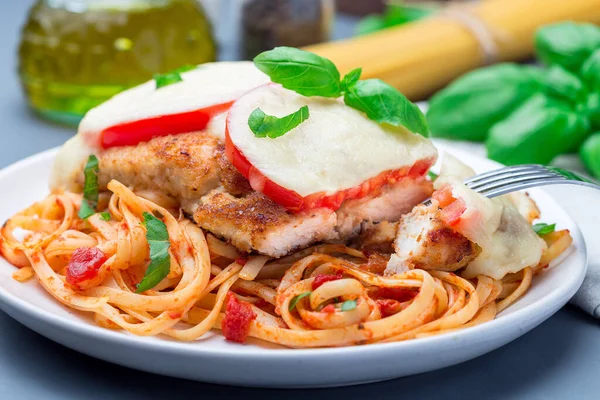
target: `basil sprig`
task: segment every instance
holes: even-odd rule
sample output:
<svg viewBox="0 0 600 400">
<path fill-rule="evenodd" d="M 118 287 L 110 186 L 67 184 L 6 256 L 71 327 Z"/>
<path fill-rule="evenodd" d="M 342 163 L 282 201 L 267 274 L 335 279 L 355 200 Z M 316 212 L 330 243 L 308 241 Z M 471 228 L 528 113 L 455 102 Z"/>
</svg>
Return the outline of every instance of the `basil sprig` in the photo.
<svg viewBox="0 0 600 400">
<path fill-rule="evenodd" d="M 95 213 L 98 204 L 99 196 L 98 174 L 99 172 L 99 159 L 94 155 L 90 155 L 84 168 L 84 180 L 83 197 L 78 214 L 79 218 L 86 219 Z"/>
<path fill-rule="evenodd" d="M 165 224 L 160 220 L 150 213 L 144 211 L 143 215 L 144 219 L 143 225 L 146 227 L 146 237 L 150 250 L 150 263 L 141 282 L 139 284 L 135 293 L 141 293 L 154 287 L 164 279 L 170 273 L 170 257 L 169 252 L 170 244 L 168 232 Z"/>
<path fill-rule="evenodd" d="M 533 225 L 533 229 L 539 236 L 543 236 L 548 234 L 554 232 L 556 224 L 537 223 Z"/>
<path fill-rule="evenodd" d="M 260 108 L 254 110 L 249 117 L 248 122 L 250 128 L 256 137 L 262 138 L 267 137 L 272 138 L 276 138 L 281 136 L 295 128 L 303 122 L 309 117 L 309 111 L 308 106 L 303 106 L 297 111 L 281 118 L 265 114 Z"/>
<path fill-rule="evenodd" d="M 580 156 L 584 164 L 588 170 L 592 172 L 595 176 L 600 177 L 600 132 L 596 132 L 587 139 L 582 146 L 580 150 Z"/>
<path fill-rule="evenodd" d="M 108 222 L 109 221 L 111 220 L 111 214 L 108 212 L 103 212 L 99 213 L 101 219 Z"/>
<path fill-rule="evenodd" d="M 318 96 L 332 98 L 344 96 L 344 102 L 349 106 L 365 113 L 367 117 L 381 124 L 386 124 L 396 127 L 401 127 L 424 136 L 429 136 L 429 130 L 424 116 L 420 109 L 394 88 L 378 79 L 359 80 L 361 72 L 360 68 L 353 70 L 341 80 L 339 71 L 331 61 L 318 55 L 295 48 L 285 47 L 278 47 L 272 50 L 261 53 L 254 60 L 256 67 L 269 76 L 272 81 L 280 84 L 285 88 L 306 96 Z"/>
<path fill-rule="evenodd" d="M 156 85 L 156 90 L 166 86 L 179 82 L 183 81 L 181 75 L 182 73 L 198 68 L 194 65 L 186 65 L 164 74 L 155 74 L 153 78 L 154 78 Z"/>
</svg>

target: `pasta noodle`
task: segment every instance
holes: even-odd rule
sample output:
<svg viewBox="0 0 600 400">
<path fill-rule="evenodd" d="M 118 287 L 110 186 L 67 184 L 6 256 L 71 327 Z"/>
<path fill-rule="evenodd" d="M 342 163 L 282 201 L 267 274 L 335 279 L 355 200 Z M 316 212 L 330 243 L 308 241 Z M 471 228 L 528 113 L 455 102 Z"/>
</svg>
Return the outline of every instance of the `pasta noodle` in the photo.
<svg viewBox="0 0 600 400">
<path fill-rule="evenodd" d="M 465 328 L 489 321 L 523 295 L 532 283 L 532 276 L 571 245 L 568 232 L 557 232 L 547 238 L 548 248 L 541 266 L 529 268 L 498 281 L 484 275 L 470 280 L 450 272 L 413 269 L 392 277 L 382 275 L 380 262 L 387 258 L 337 244 L 323 244 L 302 250 L 280 259 L 244 255 L 232 246 L 205 232 L 179 214 L 170 199 L 144 192 L 136 194 L 116 180 L 108 184 L 111 195 L 105 204 L 111 220 L 107 221 L 96 214 L 83 221 L 76 215 L 82 196 L 70 193 L 55 193 L 14 216 L 1 228 L 0 251 L 5 258 L 20 269 L 13 274 L 15 280 L 24 281 L 35 275 L 43 288 L 67 307 L 93 314 L 97 325 L 110 329 L 121 329 L 136 335 L 146 336 L 163 334 L 182 341 L 197 340 L 213 328 L 232 331 L 230 308 L 238 302 L 247 312 L 244 335 L 295 348 L 341 346 L 405 340 L 429 336 Z M 158 285 L 142 293 L 136 293 L 136 287 L 149 265 L 149 251 L 142 222 L 144 212 L 160 215 L 169 234 L 170 272 Z M 97 248 L 107 257 L 93 277 L 77 285 L 69 284 L 66 273 L 72 254 L 81 248 Z M 17 227 L 25 233 L 22 241 L 15 236 Z"/>
</svg>

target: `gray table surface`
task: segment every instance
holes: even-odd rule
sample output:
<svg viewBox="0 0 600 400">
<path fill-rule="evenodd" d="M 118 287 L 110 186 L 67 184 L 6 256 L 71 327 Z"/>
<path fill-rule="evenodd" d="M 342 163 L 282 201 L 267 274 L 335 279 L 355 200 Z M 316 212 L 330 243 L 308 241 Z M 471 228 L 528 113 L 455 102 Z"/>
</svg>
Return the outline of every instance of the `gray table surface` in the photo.
<svg viewBox="0 0 600 400">
<path fill-rule="evenodd" d="M 238 388 L 198 383 L 153 375 L 105 363 L 67 349 L 31 331 L 0 312 L 0 399 L 157 399 L 187 397 L 201 398 L 258 397 L 265 399 L 278 399 L 284 396 L 291 399 L 322 398 L 369 399 L 438 398 L 533 399 L 600 399 L 600 330 L 596 321 L 572 306 L 566 306 L 550 319 L 523 337 L 500 349 L 471 361 L 438 371 L 376 384 L 345 388 L 314 390 L 267 390 Z M 60 144 L 72 134 L 72 130 L 39 121 L 29 113 L 23 101 L 15 75 L 15 51 L 19 28 L 25 17 L 25 12 L 31 1 L 0 0 L 0 78 L 2 82 L 0 97 L 0 169 L 24 157 Z M 1 197 L 11 193 L 0 193 Z"/>
</svg>

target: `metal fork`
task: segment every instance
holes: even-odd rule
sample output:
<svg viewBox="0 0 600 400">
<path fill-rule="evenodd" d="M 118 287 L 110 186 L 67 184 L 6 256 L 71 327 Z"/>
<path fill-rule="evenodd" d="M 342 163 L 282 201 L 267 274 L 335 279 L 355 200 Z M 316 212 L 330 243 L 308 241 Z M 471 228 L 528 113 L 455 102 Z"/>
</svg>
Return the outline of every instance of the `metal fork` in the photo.
<svg viewBox="0 0 600 400">
<path fill-rule="evenodd" d="M 600 186 L 592 181 L 570 171 L 561 168 L 532 164 L 525 164 L 516 166 L 506 167 L 480 174 L 468 179 L 464 182 L 466 186 L 479 193 L 491 198 L 509 193 L 534 187 L 553 185 L 570 184 L 590 187 L 595 189 L 600 190 Z M 430 204 L 431 200 L 429 199 L 423 203 Z"/>
<path fill-rule="evenodd" d="M 592 181 L 570 171 L 561 168 L 532 164 L 522 165 L 507 167 L 477 175 L 465 181 L 465 185 L 473 190 L 490 198 L 525 189 L 542 186 L 553 185 L 570 184 L 591 187 L 600 190 L 600 186 Z"/>
</svg>

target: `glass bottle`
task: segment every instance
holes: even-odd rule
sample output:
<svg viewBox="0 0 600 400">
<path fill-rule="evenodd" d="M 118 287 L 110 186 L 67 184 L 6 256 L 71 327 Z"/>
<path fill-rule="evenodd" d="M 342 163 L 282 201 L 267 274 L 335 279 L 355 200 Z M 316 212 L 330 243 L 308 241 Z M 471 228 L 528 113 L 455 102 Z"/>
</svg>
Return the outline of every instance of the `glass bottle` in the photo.
<svg viewBox="0 0 600 400">
<path fill-rule="evenodd" d="M 148 80 L 156 73 L 163 73 L 187 64 L 197 64 L 216 60 L 216 50 L 209 21 L 197 0 L 38 0 L 30 11 L 28 20 L 23 29 L 19 53 L 19 73 L 23 89 L 32 109 L 43 116 L 52 120 L 65 123 L 76 124 L 88 110 L 123 90 Z"/>
<path fill-rule="evenodd" d="M 242 58 L 251 59 L 263 51 L 279 46 L 301 47 L 325 41 L 329 39 L 332 27 L 334 15 L 334 0 L 241 0 L 240 18 L 241 22 L 241 38 Z"/>
</svg>

